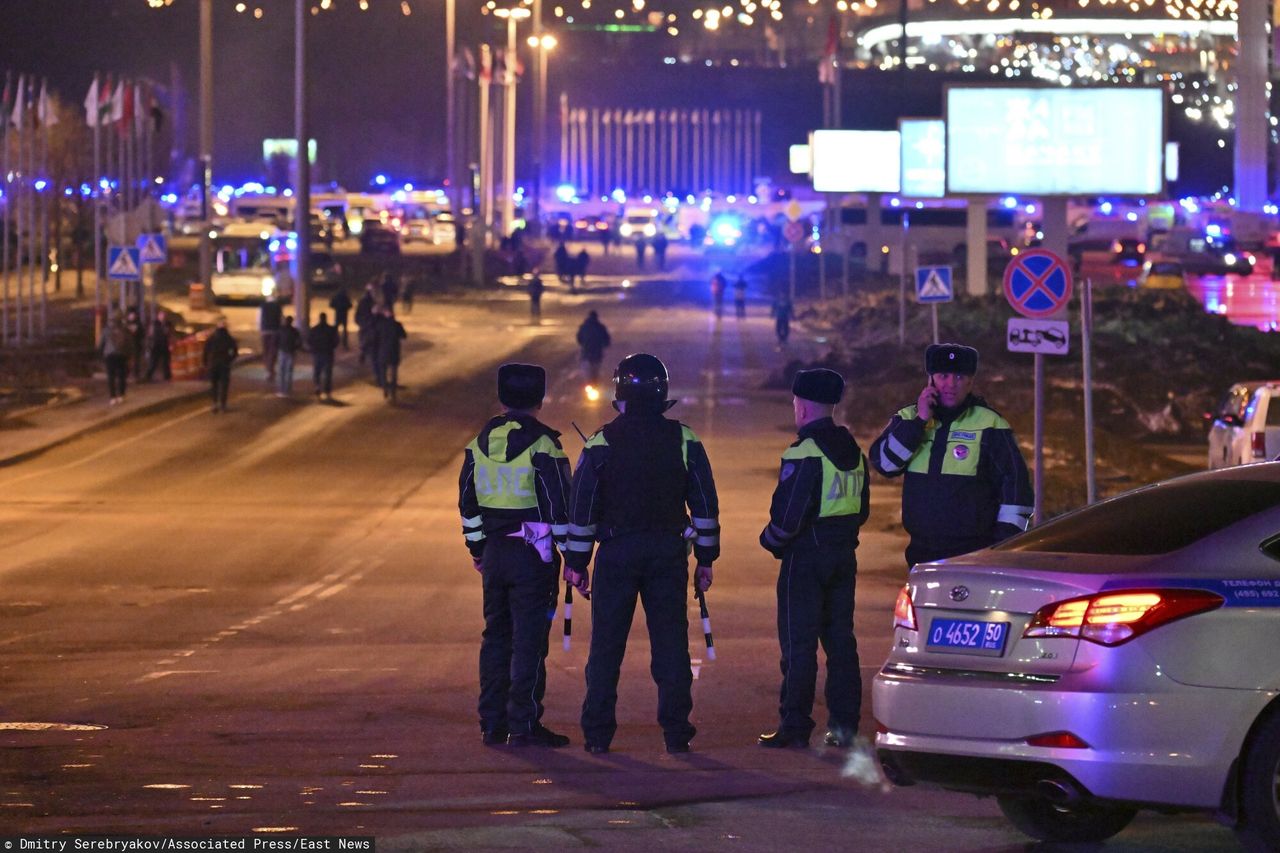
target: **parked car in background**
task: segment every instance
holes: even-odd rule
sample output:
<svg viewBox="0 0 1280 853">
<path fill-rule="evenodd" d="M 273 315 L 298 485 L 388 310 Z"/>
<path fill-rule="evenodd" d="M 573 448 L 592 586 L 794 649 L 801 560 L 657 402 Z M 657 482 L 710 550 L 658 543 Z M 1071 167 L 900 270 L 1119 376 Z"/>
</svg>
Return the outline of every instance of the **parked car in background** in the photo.
<svg viewBox="0 0 1280 853">
<path fill-rule="evenodd" d="M 1230 388 L 1214 411 L 1208 437 L 1208 465 L 1210 469 L 1229 467 L 1253 462 L 1276 459 L 1280 452 L 1280 381 L 1236 383 Z"/>
<path fill-rule="evenodd" d="M 457 244 L 457 230 L 456 221 L 450 212 L 439 212 L 432 218 L 432 232 L 431 241 L 434 245 Z"/>
<path fill-rule="evenodd" d="M 379 219 L 367 219 L 362 222 L 359 239 L 361 254 L 399 255 L 401 250 L 399 236 L 397 232 L 387 227 Z"/>
<path fill-rule="evenodd" d="M 1116 239 L 1112 245 L 1113 262 L 1118 264 L 1134 266 L 1142 264 L 1146 251 L 1146 243 L 1138 238 L 1126 238 Z"/>
<path fill-rule="evenodd" d="M 1138 489 L 1067 514 L 986 550 L 913 568 L 895 606 L 892 648 L 873 685 L 876 747 L 887 776 L 899 786 L 918 783 L 994 797 L 1015 827 L 1037 839 L 1056 842 L 1098 842 L 1122 831 L 1139 810 L 1215 812 L 1234 826 L 1251 849 L 1280 850 L 1280 658 L 1274 654 L 1280 616 L 1280 464 L 1270 463 L 1191 475 Z"/>
<path fill-rule="evenodd" d="M 343 270 L 341 264 L 327 251 L 315 251 L 310 254 L 310 274 L 312 286 L 318 289 L 329 289 L 339 287 L 343 282 Z"/>
<path fill-rule="evenodd" d="M 1182 265 L 1175 261 L 1148 261 L 1143 264 L 1143 271 L 1139 274 L 1138 283 L 1140 287 L 1155 289 L 1181 289 L 1185 287 L 1185 273 Z"/>
</svg>

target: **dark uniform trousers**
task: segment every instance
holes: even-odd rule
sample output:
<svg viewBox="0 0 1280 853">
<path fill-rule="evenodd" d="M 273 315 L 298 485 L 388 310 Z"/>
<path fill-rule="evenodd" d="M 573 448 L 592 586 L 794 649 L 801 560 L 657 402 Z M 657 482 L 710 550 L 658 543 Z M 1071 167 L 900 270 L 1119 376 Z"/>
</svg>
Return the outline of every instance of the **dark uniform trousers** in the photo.
<svg viewBox="0 0 1280 853">
<path fill-rule="evenodd" d="M 560 561 L 557 553 L 550 564 L 543 562 L 536 551 L 521 538 L 492 535 L 486 538 L 482 559 L 484 628 L 479 657 L 480 679 L 479 715 L 482 727 L 488 730 L 507 728 L 514 733 L 529 733 L 542 717 L 546 682 L 545 661 L 552 618 L 555 612 Z"/>
<path fill-rule="evenodd" d="M 688 645 L 687 590 L 689 581 L 685 543 L 679 534 L 631 533 L 607 540 L 598 547 L 592 584 L 592 637 L 586 671 L 586 694 L 580 719 L 586 743 L 609 745 L 616 731 L 617 684 L 638 596 L 644 607 L 651 648 L 651 673 L 658 689 L 658 720 L 667 743 L 687 743 L 696 731 L 690 722 L 692 673 Z"/>
<path fill-rule="evenodd" d="M 781 664 L 780 718 L 782 731 L 808 734 L 816 726 L 812 717 L 817 675 L 817 649 L 820 641 L 827 659 L 825 692 L 830 728 L 856 731 L 860 715 L 862 688 L 856 642 L 853 632 L 856 562 L 853 546 L 838 548 L 810 549 L 789 548 L 783 556 L 777 585 L 779 642 L 782 653 Z"/>
<path fill-rule="evenodd" d="M 905 557 L 908 567 L 969 553 L 987 547 L 993 543 L 991 535 L 977 538 L 951 540 L 945 542 L 912 540 L 906 548 Z"/>
</svg>

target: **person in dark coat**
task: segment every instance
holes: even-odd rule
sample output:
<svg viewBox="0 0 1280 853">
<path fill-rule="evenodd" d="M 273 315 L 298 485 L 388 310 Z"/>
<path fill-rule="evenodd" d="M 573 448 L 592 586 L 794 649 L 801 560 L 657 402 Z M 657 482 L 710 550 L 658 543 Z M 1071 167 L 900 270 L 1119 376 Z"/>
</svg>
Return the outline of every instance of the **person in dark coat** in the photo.
<svg viewBox="0 0 1280 853">
<path fill-rule="evenodd" d="M 653 239 L 653 249 L 655 260 L 659 270 L 665 270 L 665 257 L 669 241 L 666 235 L 660 228 Z"/>
<path fill-rule="evenodd" d="M 573 273 L 570 257 L 565 242 L 561 241 L 553 254 L 556 274 L 559 280 L 563 283 L 568 284 L 572 289 Z"/>
<path fill-rule="evenodd" d="M 318 323 L 309 330 L 307 342 L 313 361 L 313 375 L 315 386 L 315 395 L 331 401 L 334 359 L 339 340 L 337 327 L 329 325 L 327 314 L 323 312 L 319 314 Z"/>
<path fill-rule="evenodd" d="M 119 313 L 110 315 L 106 326 L 103 330 L 99 348 L 104 360 L 108 383 L 110 400 L 111 405 L 123 403 L 126 391 L 129 353 L 131 346 L 131 340 Z"/>
<path fill-rule="evenodd" d="M 583 248 L 578 253 L 576 257 L 576 263 L 574 272 L 576 272 L 582 287 L 585 288 L 585 281 L 590 259 L 588 252 Z"/>
<path fill-rule="evenodd" d="M 259 317 L 259 323 L 262 359 L 267 372 L 267 381 L 275 381 L 276 365 L 278 357 L 280 332 L 283 316 L 283 308 L 279 301 L 274 298 L 268 298 L 261 306 Z"/>
<path fill-rule="evenodd" d="M 788 340 L 790 332 L 790 323 L 793 312 L 793 304 L 785 293 L 779 292 L 773 303 L 772 312 L 775 319 L 775 332 L 780 346 L 784 346 Z"/>
<path fill-rule="evenodd" d="M 742 319 L 746 317 L 746 299 L 747 283 L 745 277 L 740 273 L 733 284 L 734 294 L 735 314 L 738 319 Z"/>
<path fill-rule="evenodd" d="M 381 289 L 384 306 L 394 306 L 399 296 L 399 285 L 394 275 L 390 272 L 385 272 L 381 284 Z"/>
<path fill-rule="evenodd" d="M 353 306 L 345 287 L 340 289 L 329 301 L 329 305 L 334 313 L 334 328 L 340 335 L 341 345 L 344 350 L 349 349 L 348 338 L 348 316 Z"/>
<path fill-rule="evenodd" d="M 396 319 L 392 307 L 384 306 L 375 317 L 374 326 L 374 361 L 379 385 L 383 391 L 384 398 L 396 403 L 398 384 L 398 369 L 401 359 L 401 341 L 407 337 L 404 326 Z"/>
<path fill-rule="evenodd" d="M 647 240 L 642 236 L 635 241 L 635 248 L 637 267 L 640 271 L 645 269 L 645 258 L 648 245 Z"/>
<path fill-rule="evenodd" d="M 370 358 L 373 340 L 373 325 L 377 303 L 377 299 L 374 282 L 370 281 L 366 284 L 364 293 L 361 297 L 356 306 L 354 318 L 358 328 L 358 344 L 360 352 L 359 359 L 361 364 L 365 363 L 366 359 Z"/>
<path fill-rule="evenodd" d="M 297 353 L 302 347 L 303 342 L 301 334 L 294 324 L 294 318 L 290 315 L 285 315 L 280 331 L 279 354 L 278 388 L 276 393 L 278 397 L 290 397 L 292 391 L 294 367 Z"/>
<path fill-rule="evenodd" d="M 540 324 L 541 320 L 541 310 L 540 305 L 544 289 L 544 285 L 539 274 L 539 270 L 535 268 L 527 285 L 530 302 L 531 319 L 534 324 Z"/>
<path fill-rule="evenodd" d="M 134 380 L 141 380 L 143 373 L 143 365 L 145 346 L 146 330 L 136 310 L 131 309 L 126 313 L 125 328 L 129 338 L 129 359 L 131 363 Z"/>
<path fill-rule="evenodd" d="M 148 366 L 145 380 L 149 382 L 153 380 L 156 370 L 160 367 L 161 375 L 166 382 L 172 379 L 170 346 L 171 342 L 171 331 L 167 314 L 164 310 L 158 310 L 150 328 L 148 351 L 149 355 Z"/>
<path fill-rule="evenodd" d="M 594 386 L 598 383 L 600 367 L 605 349 L 611 345 L 611 339 L 607 328 L 599 319 L 596 311 L 592 309 L 577 331 L 576 340 L 580 348 L 583 373 L 587 383 Z"/>
<path fill-rule="evenodd" d="M 220 317 L 214 331 L 205 344 L 203 355 L 203 363 L 211 382 L 212 410 L 215 414 L 219 411 L 226 412 L 232 365 L 238 356 L 238 342 L 228 331 L 226 317 Z"/>
</svg>

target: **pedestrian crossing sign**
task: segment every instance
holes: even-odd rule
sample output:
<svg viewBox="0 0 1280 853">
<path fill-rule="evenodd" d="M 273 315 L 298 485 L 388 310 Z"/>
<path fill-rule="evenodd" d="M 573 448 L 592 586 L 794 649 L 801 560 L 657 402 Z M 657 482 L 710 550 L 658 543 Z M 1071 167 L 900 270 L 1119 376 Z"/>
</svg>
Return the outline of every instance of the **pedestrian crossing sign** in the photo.
<svg viewBox="0 0 1280 853">
<path fill-rule="evenodd" d="M 143 264 L 150 263 L 160 264 L 167 262 L 167 248 L 165 236 L 161 234 L 143 234 L 138 237 L 137 246 L 140 253 L 140 259 Z"/>
<path fill-rule="evenodd" d="M 950 266 L 925 266 L 917 268 L 915 277 L 917 301 L 923 304 L 946 302 L 952 301 L 953 297 L 952 270 Z"/>
<path fill-rule="evenodd" d="M 108 278 L 114 280 L 137 280 L 141 278 L 139 250 L 133 247 L 113 246 L 109 248 L 108 265 Z"/>
</svg>

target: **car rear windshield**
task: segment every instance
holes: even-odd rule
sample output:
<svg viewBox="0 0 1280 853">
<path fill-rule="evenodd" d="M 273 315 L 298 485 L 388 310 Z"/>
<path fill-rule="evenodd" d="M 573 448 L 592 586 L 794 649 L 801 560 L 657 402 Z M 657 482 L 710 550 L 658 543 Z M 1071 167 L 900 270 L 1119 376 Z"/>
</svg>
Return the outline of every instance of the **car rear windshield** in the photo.
<svg viewBox="0 0 1280 853">
<path fill-rule="evenodd" d="M 997 550 L 1040 552 L 1127 555 L 1152 555 L 1168 553 L 1186 547 L 1236 522 L 1280 504 L 1280 482 L 1239 479 L 1219 479 L 1212 481 L 1176 481 L 1130 493 L 1062 517 L 997 546 Z"/>
</svg>

